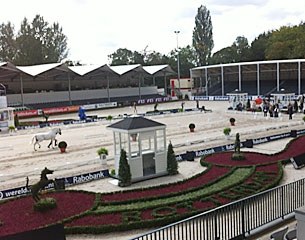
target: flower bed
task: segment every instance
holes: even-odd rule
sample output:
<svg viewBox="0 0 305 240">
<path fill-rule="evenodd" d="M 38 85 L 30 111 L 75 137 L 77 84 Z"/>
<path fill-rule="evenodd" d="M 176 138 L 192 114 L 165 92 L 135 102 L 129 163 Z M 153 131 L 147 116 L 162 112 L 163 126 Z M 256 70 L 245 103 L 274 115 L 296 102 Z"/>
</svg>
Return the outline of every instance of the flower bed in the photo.
<svg viewBox="0 0 305 240">
<path fill-rule="evenodd" d="M 4 201 L 0 205 L 0 236 L 4 236 L 41 227 L 59 222 L 64 222 L 67 233 L 90 233 L 94 234 L 139 228 L 157 227 L 210 209 L 253 194 L 277 185 L 283 174 L 282 167 L 280 162 L 291 157 L 304 153 L 305 137 L 300 137 L 287 145 L 284 151 L 277 154 L 271 155 L 252 153 L 246 152 L 246 160 L 240 161 L 231 161 L 232 152 L 226 152 L 207 156 L 201 160 L 202 164 L 208 165 L 208 169 L 202 173 L 184 181 L 155 187 L 103 194 L 79 191 L 50 192 L 42 196 L 56 198 L 57 208 L 42 213 L 33 211 L 33 201 L 30 196 Z"/>
</svg>

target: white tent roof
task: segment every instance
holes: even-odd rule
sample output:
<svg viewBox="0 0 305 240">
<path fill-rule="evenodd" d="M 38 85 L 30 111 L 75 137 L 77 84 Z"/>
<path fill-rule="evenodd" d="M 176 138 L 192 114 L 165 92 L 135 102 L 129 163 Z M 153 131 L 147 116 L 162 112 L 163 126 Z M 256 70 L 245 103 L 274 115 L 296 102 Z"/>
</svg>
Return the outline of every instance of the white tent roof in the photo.
<svg viewBox="0 0 305 240">
<path fill-rule="evenodd" d="M 135 64 L 133 65 L 124 65 L 114 66 L 110 66 L 110 70 L 111 69 L 115 72 L 120 75 L 122 75 L 130 71 L 135 70 L 138 68 L 141 68 L 142 71 L 143 69 L 140 64 Z"/>
<path fill-rule="evenodd" d="M 152 75 L 159 73 L 163 73 L 163 75 L 167 73 L 171 74 L 175 74 L 175 73 L 169 65 L 154 65 L 152 66 L 143 66 L 143 69 L 147 72 Z"/>
<path fill-rule="evenodd" d="M 16 68 L 23 72 L 32 76 L 36 76 L 40 74 L 58 67 L 63 66 L 61 65 L 65 66 L 65 64 L 63 63 L 51 63 L 49 64 L 45 64 L 29 66 L 16 66 Z"/>
<path fill-rule="evenodd" d="M 70 70 L 81 76 L 83 76 L 91 72 L 100 68 L 103 70 L 108 71 L 108 72 L 112 71 L 110 67 L 106 64 L 102 65 L 90 65 L 76 66 L 72 66 L 68 67 Z"/>
</svg>

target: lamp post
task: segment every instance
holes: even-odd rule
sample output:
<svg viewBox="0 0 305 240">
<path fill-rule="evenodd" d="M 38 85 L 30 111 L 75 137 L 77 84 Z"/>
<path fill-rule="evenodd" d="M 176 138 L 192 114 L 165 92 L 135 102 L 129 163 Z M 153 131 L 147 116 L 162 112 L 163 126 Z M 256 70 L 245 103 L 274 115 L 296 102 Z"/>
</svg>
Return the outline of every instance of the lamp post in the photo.
<svg viewBox="0 0 305 240">
<path fill-rule="evenodd" d="M 180 31 L 174 31 L 175 35 L 176 33 L 177 45 L 177 75 L 178 85 L 179 95 L 180 93 L 180 66 L 179 51 L 179 45 L 178 38 Z"/>
</svg>

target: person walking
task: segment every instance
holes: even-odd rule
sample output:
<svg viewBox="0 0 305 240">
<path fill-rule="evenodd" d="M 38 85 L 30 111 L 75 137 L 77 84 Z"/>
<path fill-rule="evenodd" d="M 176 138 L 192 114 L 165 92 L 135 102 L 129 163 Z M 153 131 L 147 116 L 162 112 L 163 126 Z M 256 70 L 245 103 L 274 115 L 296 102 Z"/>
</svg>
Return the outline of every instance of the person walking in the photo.
<svg viewBox="0 0 305 240">
<path fill-rule="evenodd" d="M 292 107 L 291 103 L 288 104 L 288 108 L 289 120 L 293 119 L 292 118 L 293 110 L 293 105 Z"/>
</svg>

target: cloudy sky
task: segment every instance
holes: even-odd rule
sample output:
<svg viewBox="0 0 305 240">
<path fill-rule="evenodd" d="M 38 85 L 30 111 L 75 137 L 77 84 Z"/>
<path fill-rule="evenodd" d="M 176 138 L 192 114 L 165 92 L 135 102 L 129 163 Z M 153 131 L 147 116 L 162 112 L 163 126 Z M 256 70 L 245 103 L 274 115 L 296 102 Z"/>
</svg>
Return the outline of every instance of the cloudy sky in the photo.
<svg viewBox="0 0 305 240">
<path fill-rule="evenodd" d="M 51 23 L 58 22 L 63 29 L 64 34 L 68 37 L 69 59 L 75 61 L 79 61 L 84 64 L 102 64 L 109 63 L 108 56 L 120 48 L 126 48 L 133 51 L 156 51 L 166 55 L 177 46 L 177 35 L 173 32 L 179 30 L 178 39 L 178 44 L 181 48 L 192 44 L 192 32 L 194 28 L 195 17 L 200 6 L 205 5 L 210 12 L 213 26 L 214 52 L 231 45 L 235 40 L 237 36 L 245 36 L 250 42 L 261 33 L 279 28 L 285 25 L 296 25 L 305 20 L 305 0 L 205 0 L 107 0 L 54 0 L 50 1 L 36 0 L 0 0 L 1 6 L 0 23 L 6 23 L 10 21 L 15 27 L 15 31 L 19 30 L 20 24 L 25 16 L 31 22 L 37 13 L 42 16 L 46 22 Z"/>
</svg>

